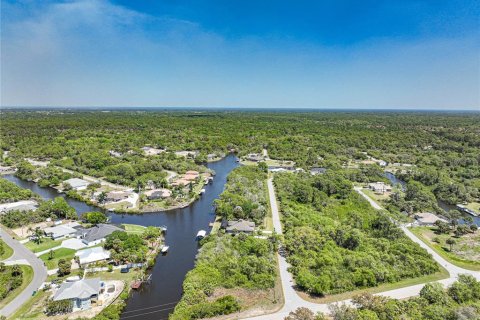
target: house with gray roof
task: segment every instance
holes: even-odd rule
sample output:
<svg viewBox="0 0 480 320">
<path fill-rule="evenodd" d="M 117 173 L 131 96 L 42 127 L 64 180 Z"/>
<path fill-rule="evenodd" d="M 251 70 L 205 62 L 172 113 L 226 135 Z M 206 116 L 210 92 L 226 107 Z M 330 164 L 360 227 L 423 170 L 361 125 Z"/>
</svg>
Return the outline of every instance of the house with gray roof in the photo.
<svg viewBox="0 0 480 320">
<path fill-rule="evenodd" d="M 91 309 L 91 301 L 97 301 L 98 297 L 102 288 L 102 284 L 99 278 L 92 279 L 85 279 L 77 281 L 71 282 L 65 282 L 58 288 L 54 294 L 53 299 L 55 301 L 70 300 L 72 304 L 73 311 L 86 310 Z"/>
<path fill-rule="evenodd" d="M 108 224 L 99 224 L 90 228 L 81 230 L 79 233 L 83 243 L 84 243 L 88 246 L 96 245 L 104 241 L 106 237 L 115 231 L 124 231 L 124 230 L 114 225 Z"/>
<path fill-rule="evenodd" d="M 0 213 L 6 213 L 12 211 L 34 211 L 38 208 L 38 203 L 36 201 L 30 200 L 21 200 L 23 201 L 19 201 L 11 203 L 1 204 L 0 207 Z"/>
<path fill-rule="evenodd" d="M 76 178 L 70 178 L 72 179 L 65 180 L 63 183 L 71 186 L 73 190 L 85 190 L 88 186 L 90 183 L 87 181 L 82 179 Z"/>
<path fill-rule="evenodd" d="M 234 234 L 239 233 L 253 233 L 255 230 L 255 223 L 247 220 L 239 219 L 241 220 L 236 220 L 226 221 L 222 222 L 222 226 L 226 229 L 226 233 Z"/>
</svg>

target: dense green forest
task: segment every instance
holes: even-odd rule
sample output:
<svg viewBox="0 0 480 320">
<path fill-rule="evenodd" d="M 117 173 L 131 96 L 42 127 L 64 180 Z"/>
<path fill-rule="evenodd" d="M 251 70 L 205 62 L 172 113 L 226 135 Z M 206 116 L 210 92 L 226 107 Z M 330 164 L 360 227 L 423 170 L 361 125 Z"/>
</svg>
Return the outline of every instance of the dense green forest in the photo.
<svg viewBox="0 0 480 320">
<path fill-rule="evenodd" d="M 258 226 L 262 223 L 268 209 L 266 191 L 266 184 L 267 174 L 256 166 L 243 166 L 235 169 L 229 174 L 227 183 L 224 191 L 215 202 L 216 206 L 216 213 L 221 216 L 229 220 L 234 219 L 246 219 L 254 221 Z"/>
<path fill-rule="evenodd" d="M 159 173 L 166 169 L 180 172 L 203 169 L 191 160 L 180 159 L 170 152 L 146 158 L 141 156 L 143 146 L 161 147 L 171 151 L 186 150 L 196 150 L 200 152 L 195 160 L 198 164 L 205 160 L 207 154 L 225 152 L 235 149 L 242 154 L 261 151 L 265 146 L 271 158 L 295 161 L 299 167 L 321 166 L 329 168 L 339 168 L 352 160 L 365 159 L 365 153 L 388 162 L 414 165 L 402 173 L 404 179 L 421 182 L 437 198 L 449 203 L 468 201 L 480 197 L 480 117 L 477 113 L 461 114 L 450 113 L 380 112 L 330 112 L 290 113 L 230 112 L 155 112 L 141 111 L 118 112 L 63 111 L 3 112 L 0 145 L 3 150 L 10 152 L 5 164 L 17 163 L 25 157 L 52 160 L 56 164 L 84 173 L 96 176 L 105 176 L 109 181 L 133 185 L 136 178 L 153 173 Z M 119 152 L 119 156 L 110 156 L 109 151 Z"/>
<path fill-rule="evenodd" d="M 39 197 L 29 190 L 18 187 L 16 184 L 5 179 L 0 179 L 0 204 L 5 203 L 16 202 L 16 201 L 32 199 L 38 198 Z"/>
<path fill-rule="evenodd" d="M 427 284 L 421 289 L 419 297 L 402 300 L 393 299 L 382 296 L 377 296 L 367 293 L 357 295 L 352 298 L 352 302 L 356 307 L 344 305 L 330 305 L 330 318 L 334 320 L 383 320 L 404 319 L 427 320 L 473 320 L 480 319 L 480 282 L 471 276 L 464 275 L 460 275 L 457 281 L 454 282 L 446 291 L 440 283 L 431 283 Z M 315 314 L 310 310 L 306 308 L 299 308 L 288 315 L 284 320 L 326 320 L 327 316 L 322 313 Z"/>
<path fill-rule="evenodd" d="M 351 182 L 338 173 L 330 172 L 323 175 L 311 176 L 307 174 L 277 174 L 274 179 L 282 213 L 285 230 L 285 244 L 289 255 L 288 260 L 292 266 L 291 270 L 299 287 L 309 293 L 316 295 L 335 294 L 360 288 L 371 287 L 384 283 L 392 283 L 407 278 L 412 278 L 437 272 L 439 268 L 427 252 L 407 238 L 399 228 L 384 213 L 376 211 L 359 195 L 353 191 Z"/>
</svg>

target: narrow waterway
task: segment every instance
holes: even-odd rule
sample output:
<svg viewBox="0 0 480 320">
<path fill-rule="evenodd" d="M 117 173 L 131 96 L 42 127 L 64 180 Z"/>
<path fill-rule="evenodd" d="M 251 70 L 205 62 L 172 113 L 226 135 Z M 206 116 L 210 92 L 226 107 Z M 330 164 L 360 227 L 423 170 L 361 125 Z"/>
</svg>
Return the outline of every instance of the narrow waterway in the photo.
<svg viewBox="0 0 480 320">
<path fill-rule="evenodd" d="M 221 160 L 209 164 L 206 166 L 216 172 L 213 182 L 205 187 L 206 191 L 202 197 L 191 205 L 185 208 L 140 215 L 110 214 L 111 222 L 115 224 L 128 223 L 150 226 L 168 226 L 165 241 L 170 247 L 169 253 L 165 256 L 159 255 L 151 272 L 152 276 L 152 281 L 150 285 L 144 286 L 141 290 L 133 292 L 122 315 L 122 319 L 162 320 L 167 318 L 181 297 L 183 280 L 187 272 L 193 268 L 195 259 L 198 249 L 198 243 L 194 240 L 197 233 L 200 229 L 209 230 L 209 223 L 213 221 L 215 217 L 213 205 L 215 199 L 222 193 L 228 175 L 238 164 L 234 155 L 231 154 Z M 98 208 L 89 206 L 82 202 L 66 197 L 52 188 L 41 188 L 36 183 L 21 180 L 12 175 L 6 175 L 5 178 L 17 184 L 18 186 L 32 190 L 44 198 L 49 199 L 60 196 L 64 196 L 69 204 L 75 208 L 79 215 L 85 212 L 98 210 Z"/>
<path fill-rule="evenodd" d="M 406 188 L 406 182 L 396 177 L 393 173 L 389 172 L 385 172 L 385 175 L 392 185 L 399 185 L 404 192 Z M 451 205 L 444 202 L 440 200 L 437 200 L 437 202 L 438 206 L 446 212 L 450 211 L 451 210 L 458 210 L 458 209 L 455 205 Z M 459 210 L 462 214 L 465 217 L 469 217 L 473 218 L 474 223 L 478 226 L 480 226 L 480 217 L 475 217 L 471 215 L 460 210 Z M 464 219 L 459 219 L 459 224 L 463 224 L 465 223 Z"/>
</svg>

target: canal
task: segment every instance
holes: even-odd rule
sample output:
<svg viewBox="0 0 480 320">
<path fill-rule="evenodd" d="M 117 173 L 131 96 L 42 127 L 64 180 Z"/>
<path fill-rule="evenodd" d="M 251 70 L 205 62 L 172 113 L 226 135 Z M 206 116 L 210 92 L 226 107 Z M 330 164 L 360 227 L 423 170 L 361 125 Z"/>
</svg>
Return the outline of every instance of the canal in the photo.
<svg viewBox="0 0 480 320">
<path fill-rule="evenodd" d="M 216 174 L 212 183 L 205 187 L 206 191 L 199 200 L 185 208 L 139 215 L 131 215 L 110 213 L 111 222 L 115 224 L 128 223 L 146 226 L 168 226 L 165 241 L 170 247 L 169 253 L 165 256 L 159 255 L 154 266 L 151 271 L 152 281 L 150 285 L 144 286 L 141 290 L 133 292 L 128 300 L 127 305 L 122 315 L 122 319 L 162 320 L 167 318 L 181 297 L 183 280 L 187 272 L 193 268 L 195 259 L 198 249 L 198 243 L 194 240 L 197 233 L 200 229 L 208 230 L 210 222 L 214 221 L 215 217 L 213 205 L 215 199 L 222 193 L 228 174 L 238 165 L 235 155 L 231 154 L 221 160 L 207 164 L 208 168 L 214 170 Z M 66 201 L 75 209 L 79 215 L 85 212 L 100 210 L 79 201 L 68 198 L 63 194 L 59 194 L 55 189 L 39 187 L 36 183 L 21 180 L 12 175 L 3 176 L 21 187 L 29 189 L 47 199 L 52 199 L 59 196 L 65 197 Z"/>
<path fill-rule="evenodd" d="M 385 172 L 385 175 L 392 185 L 396 185 L 401 187 L 400 188 L 404 191 L 406 190 L 406 182 L 396 177 L 393 173 L 389 172 Z M 455 205 L 448 204 L 442 201 L 437 199 L 437 203 L 440 208 L 447 212 L 451 210 L 458 210 Z M 469 217 L 473 218 L 473 222 L 478 226 L 480 227 L 480 217 L 476 217 L 464 212 L 459 210 L 462 213 L 463 217 Z M 462 218 L 458 220 L 460 224 L 464 224 L 465 222 L 463 218 Z"/>
</svg>

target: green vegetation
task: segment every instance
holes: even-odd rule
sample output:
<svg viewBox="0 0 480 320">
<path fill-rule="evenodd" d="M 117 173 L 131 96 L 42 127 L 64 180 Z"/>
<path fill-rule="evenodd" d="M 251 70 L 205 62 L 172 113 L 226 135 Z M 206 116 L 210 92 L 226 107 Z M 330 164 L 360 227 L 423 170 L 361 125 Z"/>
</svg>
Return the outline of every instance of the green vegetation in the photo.
<svg viewBox="0 0 480 320">
<path fill-rule="evenodd" d="M 27 189 L 20 188 L 14 183 L 0 177 L 0 204 L 4 203 L 17 202 L 15 201 L 34 199 L 39 198 L 34 193 Z"/>
<path fill-rule="evenodd" d="M 3 263 L 0 263 L 0 309 L 6 305 L 16 297 L 20 293 L 25 289 L 28 284 L 32 281 L 33 277 L 33 270 L 30 266 L 22 265 L 5 266 Z"/>
<path fill-rule="evenodd" d="M 48 218 L 54 219 L 76 219 L 77 217 L 74 208 L 70 207 L 63 197 L 57 197 L 53 200 L 46 200 L 41 202 L 39 208 L 34 211 L 25 211 L 13 210 L 3 214 L 0 217 L 0 222 L 7 227 L 11 228 L 15 228 L 44 221 Z"/>
<path fill-rule="evenodd" d="M 76 251 L 72 249 L 64 248 L 60 248 L 56 250 L 53 250 L 44 254 L 39 257 L 41 260 L 45 262 L 46 266 L 49 270 L 58 268 L 58 264 L 61 259 L 69 261 L 73 259 Z"/>
<path fill-rule="evenodd" d="M 276 175 L 274 181 L 276 185 L 285 227 L 285 244 L 289 254 L 288 260 L 292 265 L 291 270 L 295 277 L 297 285 L 308 293 L 321 296 L 328 294 L 336 294 L 361 288 L 372 287 L 385 283 L 394 283 L 403 279 L 414 278 L 439 272 L 439 267 L 431 258 L 429 254 L 407 238 L 399 228 L 394 225 L 384 213 L 375 211 L 362 197 L 352 190 L 351 183 L 340 174 L 331 171 L 319 176 L 283 174 Z"/>
<path fill-rule="evenodd" d="M 13 255 L 13 249 L 9 246 L 2 240 L 0 238 L 0 261 L 2 261 L 7 259 Z"/>
<path fill-rule="evenodd" d="M 451 248 L 447 241 L 453 238 L 447 234 L 437 232 L 438 228 L 418 227 L 410 229 L 415 235 L 445 259 L 453 264 L 465 269 L 480 271 L 480 248 L 477 243 L 480 243 L 480 238 L 479 231 L 474 234 L 469 234 L 466 236 L 455 238 L 455 241 Z"/>
<path fill-rule="evenodd" d="M 136 262 L 143 262 L 145 261 L 148 248 L 145 242 L 142 237 L 137 234 L 133 233 L 129 233 L 122 231 L 114 231 L 112 234 L 108 235 L 104 244 L 104 248 L 111 251 L 111 258 L 116 261 L 121 263 Z"/>
<path fill-rule="evenodd" d="M 231 313 L 239 310 L 244 302 L 234 294 L 235 290 L 217 290 L 221 288 L 231 289 L 242 288 L 250 290 L 263 290 L 273 288 L 276 274 L 276 264 L 274 254 L 274 246 L 270 241 L 241 234 L 235 237 L 220 234 L 207 237 L 202 241 L 202 245 L 195 268 L 187 274 L 183 285 L 184 291 L 182 299 L 176 307 L 171 319 L 198 319 Z"/>
<path fill-rule="evenodd" d="M 127 233 L 135 233 L 140 235 L 144 233 L 146 229 L 146 227 L 138 225 L 130 224 L 122 224 L 123 227 Z"/>
<path fill-rule="evenodd" d="M 271 293 L 275 296 L 274 289 L 276 277 L 275 239 L 261 239 L 242 233 L 236 236 L 228 235 L 218 230 L 217 225 L 217 231 L 200 242 L 202 246 L 198 255 L 195 268 L 188 273 L 183 285 L 184 293 L 180 302 L 176 307 L 171 319 L 198 319 L 231 313 L 265 303 L 265 301 L 255 301 L 254 295 L 260 291 L 266 297 Z M 216 201 L 217 214 L 228 219 L 246 219 L 262 223 L 268 208 L 266 197 L 266 181 L 267 175 L 264 170 L 255 166 L 238 167 L 229 174 L 224 191 Z"/>
<path fill-rule="evenodd" d="M 330 306 L 330 315 L 334 320 L 355 319 L 361 320 L 374 319 L 379 320 L 402 319 L 429 320 L 439 320 L 450 319 L 454 320 L 467 319 L 480 319 L 480 282 L 470 275 L 460 275 L 458 281 L 454 282 L 446 291 L 440 283 L 430 283 L 425 285 L 420 292 L 419 297 L 411 298 L 407 300 L 398 300 L 380 296 L 376 296 L 366 293 L 355 296 L 352 300 L 355 307 L 339 304 Z M 302 308 L 290 314 L 285 320 L 320 320 L 327 319 L 325 315 L 320 313 L 316 315 L 308 309 Z"/>
<path fill-rule="evenodd" d="M 82 215 L 82 219 L 86 220 L 84 221 L 91 224 L 96 225 L 100 223 L 104 223 L 107 221 L 107 217 L 104 213 L 100 212 L 87 212 Z"/>
<path fill-rule="evenodd" d="M 244 166 L 235 169 L 229 174 L 227 183 L 224 191 L 215 202 L 216 206 L 216 213 L 221 216 L 229 220 L 234 219 L 245 219 L 252 220 L 258 225 L 262 223 L 266 215 L 268 207 L 267 203 L 266 184 L 267 174 L 259 168 L 251 166 Z"/>
<path fill-rule="evenodd" d="M 34 253 L 39 252 L 53 248 L 58 246 L 61 245 L 61 244 L 63 240 L 54 240 L 50 238 L 46 237 L 42 237 L 41 239 L 40 237 L 40 242 L 28 241 L 30 242 L 25 243 L 25 247 L 26 247 Z"/>
</svg>

